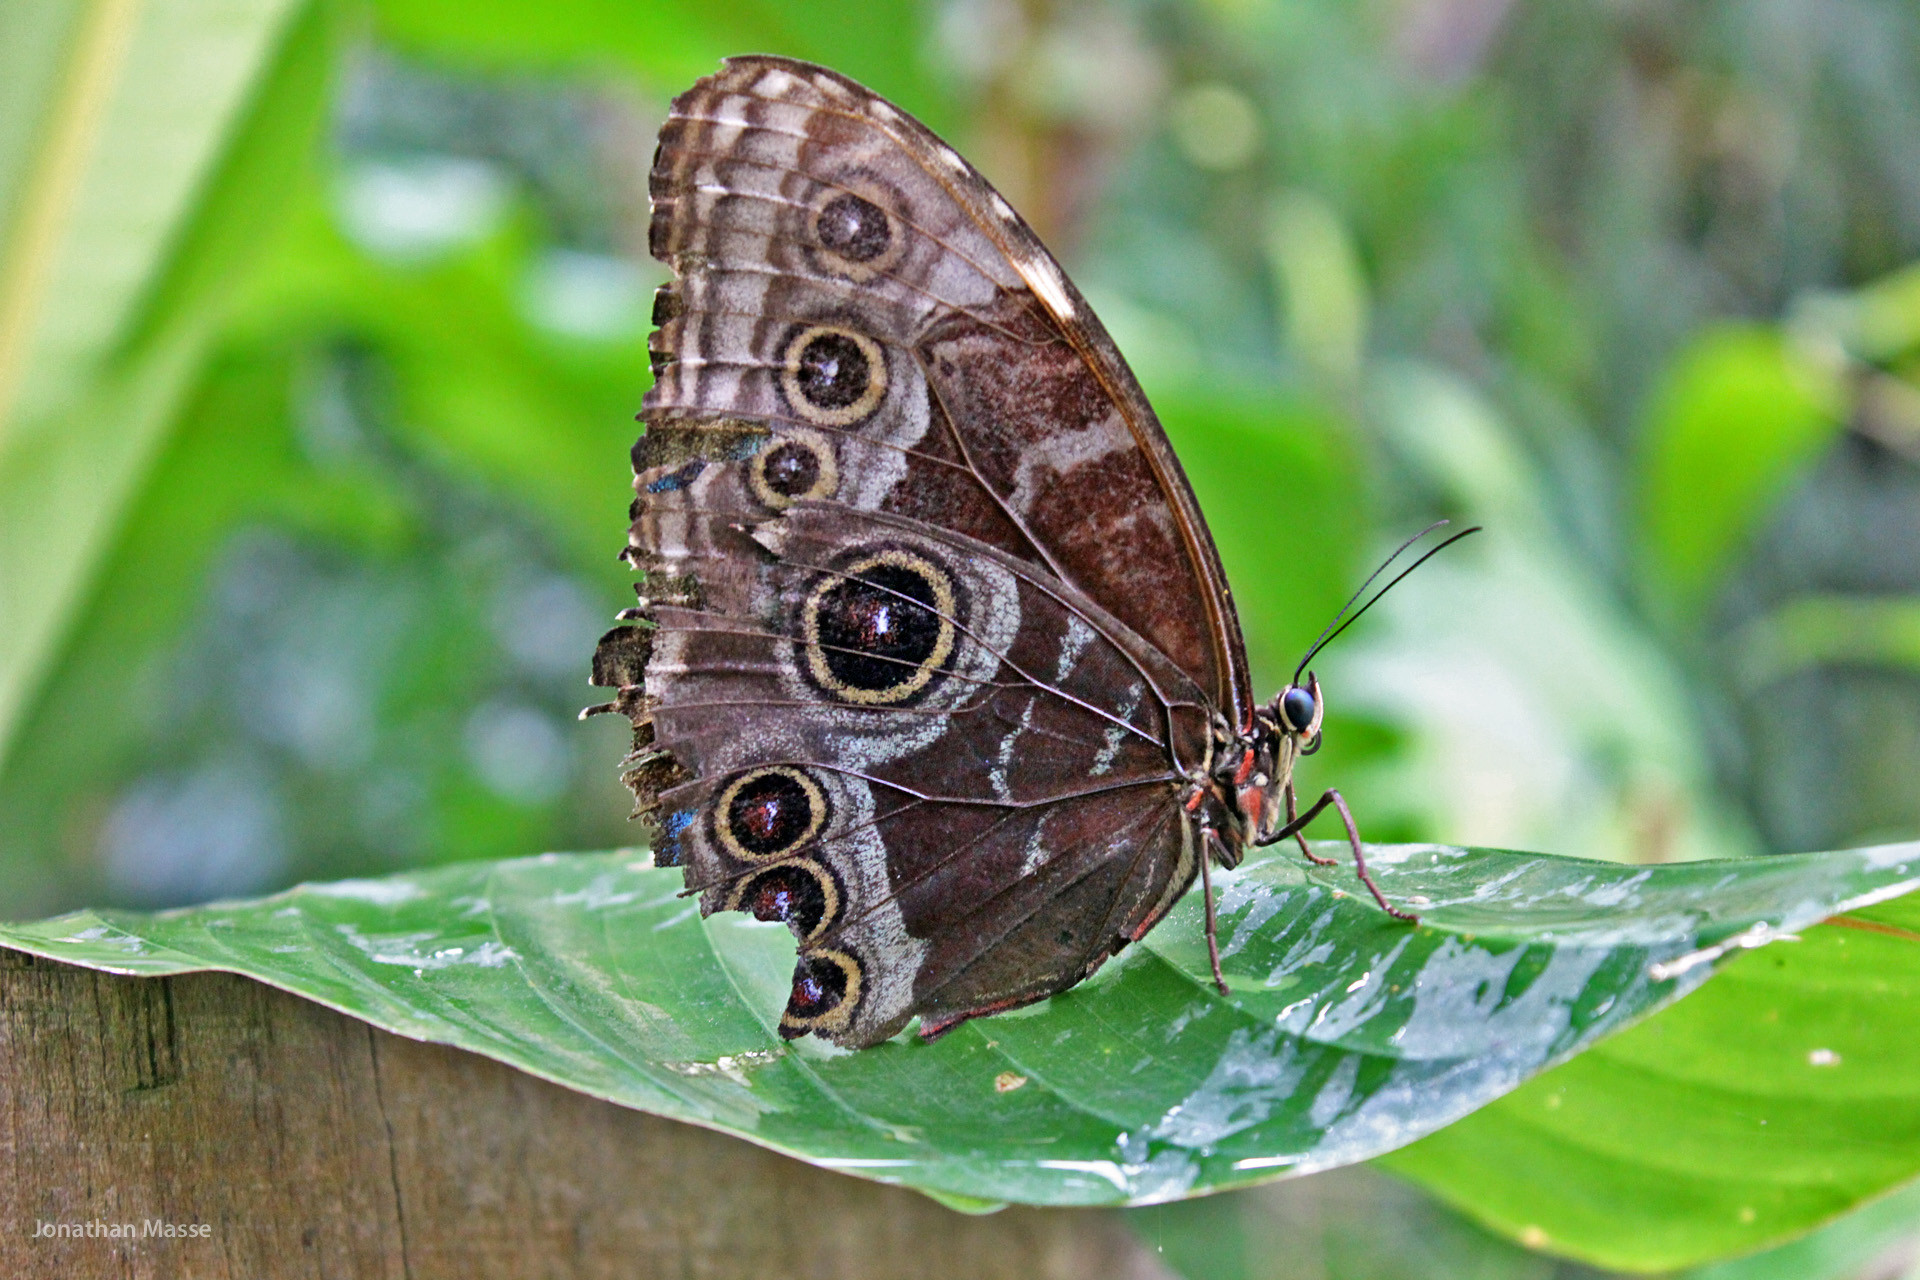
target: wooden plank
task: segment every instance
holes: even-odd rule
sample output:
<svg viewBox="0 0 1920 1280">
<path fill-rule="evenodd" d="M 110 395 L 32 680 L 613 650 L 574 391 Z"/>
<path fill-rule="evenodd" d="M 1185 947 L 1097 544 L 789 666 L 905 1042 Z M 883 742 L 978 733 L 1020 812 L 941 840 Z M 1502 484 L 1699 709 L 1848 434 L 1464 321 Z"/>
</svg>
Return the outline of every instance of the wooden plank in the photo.
<svg viewBox="0 0 1920 1280">
<path fill-rule="evenodd" d="M 215 973 L 168 979 L 122 979 L 0 951 L 0 1275 L 21 1279 L 208 1277 L 220 1280 L 637 1277 L 863 1280 L 870 1277 L 1114 1277 L 1118 1280 L 1167 1280 L 1168 1274 L 1111 1213 L 1012 1209 L 980 1218 L 953 1213 L 916 1194 L 829 1173 L 720 1135 L 592 1100 L 463 1051 L 406 1040 L 245 979 Z M 47 1224 L 132 1224 L 133 1237 L 36 1235 Z M 150 1220 L 190 1234 L 141 1236 Z"/>
</svg>

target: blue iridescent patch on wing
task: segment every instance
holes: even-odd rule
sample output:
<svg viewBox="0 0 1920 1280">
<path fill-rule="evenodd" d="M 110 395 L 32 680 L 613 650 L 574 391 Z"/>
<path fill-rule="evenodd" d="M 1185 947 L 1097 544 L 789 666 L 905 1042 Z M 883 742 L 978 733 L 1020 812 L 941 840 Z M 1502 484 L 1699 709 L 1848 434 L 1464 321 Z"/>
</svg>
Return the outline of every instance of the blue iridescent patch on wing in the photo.
<svg viewBox="0 0 1920 1280">
<path fill-rule="evenodd" d="M 653 859 L 655 867 L 669 867 L 682 865 L 682 855 L 677 839 L 694 822 L 696 814 L 694 810 L 680 810 L 665 816 L 662 821 L 660 834 L 653 848 Z"/>
<path fill-rule="evenodd" d="M 697 458 L 650 482 L 647 486 L 647 492 L 654 493 L 675 491 L 683 488 L 694 481 L 704 469 L 706 460 Z"/>
</svg>

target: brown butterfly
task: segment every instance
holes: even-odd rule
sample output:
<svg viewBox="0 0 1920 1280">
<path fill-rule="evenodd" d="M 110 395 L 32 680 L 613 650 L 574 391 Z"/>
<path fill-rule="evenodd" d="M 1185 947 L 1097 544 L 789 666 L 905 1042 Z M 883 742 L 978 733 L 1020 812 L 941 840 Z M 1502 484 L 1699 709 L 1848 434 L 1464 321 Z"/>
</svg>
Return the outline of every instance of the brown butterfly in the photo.
<svg viewBox="0 0 1920 1280">
<path fill-rule="evenodd" d="M 1325 704 L 1310 673 L 1262 705 L 1252 696 L 1236 611 L 1212 540 L 1162 428 L 1108 334 L 1025 222 L 966 161 L 903 111 L 835 72 L 781 57 L 734 58 L 674 101 L 652 166 L 650 248 L 678 277 L 658 291 L 627 560 L 646 574 L 641 602 L 599 643 L 592 674 L 637 731 L 625 778 L 652 824 L 655 863 L 680 866 L 704 913 L 737 909 L 791 925 L 800 953 L 780 1032 L 865 1047 L 894 1035 L 917 1014 L 922 1037 L 1068 989 L 1160 921 L 1198 875 L 1206 885 L 1208 947 L 1220 982 L 1208 867 L 1293 835 L 1330 804 L 1343 819 L 1358 874 L 1385 910 L 1405 920 L 1372 883 L 1348 806 L 1331 790 L 1297 817 L 1291 771 L 1319 743 Z"/>
</svg>

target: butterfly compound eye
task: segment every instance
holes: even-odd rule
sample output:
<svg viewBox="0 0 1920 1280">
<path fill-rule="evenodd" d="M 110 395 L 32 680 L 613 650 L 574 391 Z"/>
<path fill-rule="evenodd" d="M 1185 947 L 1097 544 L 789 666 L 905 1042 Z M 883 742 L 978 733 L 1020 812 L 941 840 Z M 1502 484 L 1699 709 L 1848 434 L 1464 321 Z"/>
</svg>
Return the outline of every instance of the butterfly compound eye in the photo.
<svg viewBox="0 0 1920 1280">
<path fill-rule="evenodd" d="M 1315 699 L 1307 689 L 1296 686 L 1287 690 L 1280 699 L 1280 712 L 1287 728 L 1296 733 L 1303 732 L 1312 724 L 1316 709 Z"/>
</svg>

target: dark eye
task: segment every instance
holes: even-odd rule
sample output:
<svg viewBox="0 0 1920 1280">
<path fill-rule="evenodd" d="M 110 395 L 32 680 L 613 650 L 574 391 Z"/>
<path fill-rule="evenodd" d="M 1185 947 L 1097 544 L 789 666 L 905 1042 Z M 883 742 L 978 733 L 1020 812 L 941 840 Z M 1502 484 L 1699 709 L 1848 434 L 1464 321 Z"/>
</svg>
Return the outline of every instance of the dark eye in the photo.
<svg viewBox="0 0 1920 1280">
<path fill-rule="evenodd" d="M 1280 701 L 1280 709 L 1287 728 L 1294 732 L 1304 732 L 1312 723 L 1316 710 L 1314 698 L 1307 689 L 1296 686 L 1286 690 Z"/>
</svg>

